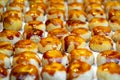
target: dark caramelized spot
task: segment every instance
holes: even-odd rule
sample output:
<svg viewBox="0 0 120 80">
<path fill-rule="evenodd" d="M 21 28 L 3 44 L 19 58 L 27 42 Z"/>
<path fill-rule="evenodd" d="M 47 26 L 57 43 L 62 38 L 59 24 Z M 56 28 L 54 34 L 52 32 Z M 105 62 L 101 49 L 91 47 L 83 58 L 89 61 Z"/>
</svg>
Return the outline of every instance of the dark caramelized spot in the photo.
<svg viewBox="0 0 120 80">
<path fill-rule="evenodd" d="M 55 72 L 61 71 L 59 72 L 63 71 L 66 72 L 66 70 L 64 66 L 62 64 L 58 63 L 50 63 L 52 64 L 45 65 L 42 69 L 42 73 L 46 72 L 50 75 L 52 76 L 56 73 Z"/>
<path fill-rule="evenodd" d="M 0 77 L 4 78 L 7 77 L 8 73 L 7 69 L 2 66 L 0 66 Z"/>
<path fill-rule="evenodd" d="M 86 24 L 86 23 L 79 20 L 69 20 L 66 22 L 68 26 L 73 25 L 73 26 L 83 24 L 83 25 Z"/>
<path fill-rule="evenodd" d="M 40 38 L 43 37 L 43 31 L 38 29 L 27 29 L 29 30 L 25 30 L 24 34 L 26 34 L 26 39 L 30 39 L 32 36 L 36 35 L 40 37 Z"/>
<path fill-rule="evenodd" d="M 67 69 L 67 73 L 69 74 L 69 79 L 72 79 L 77 77 L 82 74 L 83 74 L 91 69 L 91 66 L 88 64 L 84 62 L 79 61 L 75 61 L 71 63 L 70 64 Z M 75 74 L 77 75 L 74 75 Z"/>
<path fill-rule="evenodd" d="M 105 14 L 104 10 L 101 10 L 93 9 L 89 11 L 88 14 L 90 14 L 94 16 L 99 14 L 99 15 L 103 16 L 101 15 Z"/>
<path fill-rule="evenodd" d="M 38 69 L 34 66 L 30 64 L 20 64 L 16 65 L 16 66 L 12 68 L 10 75 L 10 80 L 11 78 L 11 76 L 15 76 L 16 78 L 16 80 L 24 80 L 24 78 L 28 76 L 28 75 L 33 77 L 34 79 L 35 80 L 39 80 L 39 76 L 40 78 L 39 74 Z"/>
<path fill-rule="evenodd" d="M 53 19 L 51 19 L 47 20 L 45 24 L 47 25 L 52 24 L 56 26 L 59 25 L 62 27 L 63 27 L 63 21 L 61 19 L 55 18 Z"/>
</svg>

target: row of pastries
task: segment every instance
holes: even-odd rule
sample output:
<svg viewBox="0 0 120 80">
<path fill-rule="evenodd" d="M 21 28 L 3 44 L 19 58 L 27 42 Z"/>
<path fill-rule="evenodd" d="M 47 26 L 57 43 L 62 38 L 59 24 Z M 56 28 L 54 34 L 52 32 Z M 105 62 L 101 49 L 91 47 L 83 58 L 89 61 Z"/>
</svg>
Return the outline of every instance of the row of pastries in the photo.
<svg viewBox="0 0 120 80">
<path fill-rule="evenodd" d="M 61 0 L 0 0 L 0 20 L 3 25 L 3 29 L 0 33 L 0 79 L 5 80 L 63 80 L 94 80 L 96 76 L 98 80 L 120 80 L 120 36 L 119 38 L 120 32 L 120 9 L 120 4 L 119 0 Z M 97 69 L 96 74 L 94 71 L 93 66 L 96 65 Z M 98 54 L 96 58 L 94 54 Z"/>
</svg>

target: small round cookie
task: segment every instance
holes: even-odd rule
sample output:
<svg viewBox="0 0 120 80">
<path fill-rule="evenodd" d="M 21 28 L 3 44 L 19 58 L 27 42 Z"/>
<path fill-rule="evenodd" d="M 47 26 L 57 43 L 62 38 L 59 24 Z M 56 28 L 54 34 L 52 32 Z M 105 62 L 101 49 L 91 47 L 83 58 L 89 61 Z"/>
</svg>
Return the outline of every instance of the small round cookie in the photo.
<svg viewBox="0 0 120 80">
<path fill-rule="evenodd" d="M 86 40 L 84 41 L 89 41 L 91 36 L 91 33 L 88 29 L 84 28 L 75 28 L 77 29 L 73 29 L 71 32 L 71 34 L 75 34 L 74 35 L 82 37 L 84 39 Z"/>
<path fill-rule="evenodd" d="M 99 26 L 104 26 L 108 27 L 108 21 L 104 18 L 94 18 L 90 20 L 88 26 L 91 31 L 94 27 Z"/>
<path fill-rule="evenodd" d="M 68 10 L 75 10 L 73 9 L 80 10 L 84 10 L 84 7 L 82 3 L 74 2 L 69 4 L 68 5 Z"/>
<path fill-rule="evenodd" d="M 39 52 L 43 53 L 50 50 L 61 50 L 62 46 L 62 43 L 58 38 L 54 37 L 49 37 L 51 36 L 45 38 L 41 38 L 40 42 L 38 44 L 38 48 Z"/>
<path fill-rule="evenodd" d="M 60 10 L 61 10 L 65 12 L 66 11 L 66 7 L 65 4 L 61 3 L 53 3 L 49 4 L 47 8 L 47 12 L 50 10 L 57 10 L 55 9 Z"/>
<path fill-rule="evenodd" d="M 3 21 L 3 28 L 7 30 L 13 30 L 18 31 L 22 29 L 22 21 L 19 17 L 15 16 L 7 16 L 9 17 L 5 17 Z"/>
<path fill-rule="evenodd" d="M 64 51 L 69 52 L 67 53 L 72 52 L 70 51 L 74 49 L 85 48 L 86 44 L 85 40 L 81 37 L 79 36 L 73 35 L 69 35 L 65 37 L 63 43 L 63 47 Z"/>
<path fill-rule="evenodd" d="M 9 42 L 4 41 L 0 41 L 0 53 L 4 53 L 6 55 L 10 57 L 11 56 L 12 56 L 14 51 L 12 50 L 14 49 L 13 45 Z"/>
<path fill-rule="evenodd" d="M 96 10 L 104 10 L 103 6 L 101 6 L 101 4 L 96 3 L 92 3 L 88 5 L 87 4 L 85 11 L 88 12 L 91 10 L 95 9 Z"/>
<path fill-rule="evenodd" d="M 45 22 L 46 26 L 46 30 L 49 31 L 50 31 L 57 28 L 63 28 L 64 27 L 64 23 L 63 20 L 62 20 L 58 18 L 52 18 L 54 19 L 50 19 Z"/>
<path fill-rule="evenodd" d="M 30 5 L 30 10 L 38 10 L 44 14 L 46 13 L 46 11 L 47 7 L 45 3 L 35 3 Z"/>
<path fill-rule="evenodd" d="M 76 2 L 77 3 L 83 3 L 85 1 L 83 0 L 67 0 L 68 4 Z"/>
<path fill-rule="evenodd" d="M 73 29 L 80 28 L 84 28 L 88 29 L 88 25 L 87 22 L 83 22 L 79 20 L 67 20 L 66 22 L 66 26 L 67 30 L 71 32 Z"/>
<path fill-rule="evenodd" d="M 111 17 L 113 18 L 109 19 L 109 25 L 112 30 L 115 31 L 120 29 L 120 17 L 119 19 L 116 15 L 116 17 Z"/>
<path fill-rule="evenodd" d="M 16 17 L 20 18 L 21 21 L 22 19 L 22 13 L 20 11 L 14 10 L 8 10 L 3 13 L 3 17 L 2 17 L 4 21 L 4 18 L 14 16 L 12 17 Z"/>
<path fill-rule="evenodd" d="M 97 70 L 97 74 L 98 80 L 119 80 L 120 78 L 120 65 L 117 64 L 113 62 L 109 62 L 111 63 L 107 63 L 99 66 Z"/>
<path fill-rule="evenodd" d="M 116 43 L 119 39 L 120 41 L 120 30 L 116 30 L 112 36 L 112 38 Z"/>
<path fill-rule="evenodd" d="M 11 2 L 13 3 L 9 3 L 6 7 L 6 10 L 15 10 L 20 11 L 24 13 L 26 10 L 25 11 L 26 7 L 25 9 L 25 4 L 17 3 L 15 2 Z"/>
<path fill-rule="evenodd" d="M 71 63 L 70 64 L 67 69 L 67 71 L 68 79 L 66 80 L 93 80 L 93 71 L 90 65 L 84 62 L 79 61 L 75 61 Z M 88 75 L 89 75 L 89 76 L 88 77 Z"/>
<path fill-rule="evenodd" d="M 97 56 L 97 65 L 99 66 L 105 63 L 110 62 L 114 62 L 118 64 L 120 64 L 120 52 L 113 50 L 107 50 L 100 52 Z"/>
<path fill-rule="evenodd" d="M 111 9 L 115 9 L 119 10 L 120 8 L 120 2 L 115 0 L 113 1 L 109 1 L 104 4 L 104 7 L 107 14 L 110 10 Z"/>
<path fill-rule="evenodd" d="M 25 80 L 40 80 L 39 70 L 33 65 L 29 64 L 19 64 L 15 66 L 11 69 L 10 76 L 10 80 L 20 80 L 18 79 Z"/>
<path fill-rule="evenodd" d="M 38 69 L 41 65 L 41 60 L 37 54 L 33 52 L 29 51 L 24 51 L 26 52 L 20 52 L 22 53 L 13 55 L 12 66 L 16 66 L 18 64 L 22 64 L 20 63 L 25 64 L 31 64 L 37 67 Z"/>
<path fill-rule="evenodd" d="M 39 42 L 42 37 L 44 37 L 45 33 L 41 30 L 37 29 L 28 29 L 24 31 L 23 34 L 23 39 L 29 39 L 37 43 Z"/>
<path fill-rule="evenodd" d="M 113 42 L 111 38 L 107 36 L 101 35 L 96 35 L 94 36 L 90 39 L 90 41 L 89 46 L 91 50 L 99 52 L 106 50 L 110 50 L 113 49 Z"/>
<path fill-rule="evenodd" d="M 85 12 L 82 10 L 78 10 L 74 9 L 76 10 L 69 10 L 68 13 L 68 20 L 79 20 L 83 22 L 86 22 L 87 18 L 85 17 L 87 17 Z"/>
<path fill-rule="evenodd" d="M 0 41 L 4 41 L 9 42 L 12 44 L 14 44 L 18 41 L 21 40 L 21 33 L 17 31 L 11 30 L 2 30 L 4 31 L 0 32 Z"/>
<path fill-rule="evenodd" d="M 94 57 L 93 53 L 89 50 L 85 48 L 80 48 L 78 49 L 74 49 L 70 52 L 69 57 L 69 61 L 70 63 L 77 60 L 85 62 L 91 65 L 95 64 L 94 63 Z"/>
<path fill-rule="evenodd" d="M 44 15 L 41 11 L 37 10 L 30 10 L 26 12 L 24 16 L 25 23 L 26 22 L 33 21 L 37 20 L 35 21 L 44 21 Z"/>
<path fill-rule="evenodd" d="M 97 26 L 93 28 L 91 34 L 93 35 L 91 36 L 98 35 L 103 35 L 107 36 L 112 37 L 112 31 L 110 27 L 108 26 L 109 27 L 103 26 Z"/>
<path fill-rule="evenodd" d="M 7 4 L 9 0 L 0 0 L 0 4 L 4 6 L 4 8 Z"/>
<path fill-rule="evenodd" d="M 48 32 L 48 36 L 49 36 L 53 37 L 52 36 L 56 37 L 61 40 L 65 39 L 63 38 L 66 37 L 69 33 L 66 29 L 62 28 L 56 28 L 58 29 L 54 29 Z"/>
<path fill-rule="evenodd" d="M 11 62 L 9 57 L 4 53 L 1 53 L 0 51 L 0 66 L 2 66 L 6 68 L 11 68 Z"/>
<path fill-rule="evenodd" d="M 57 18 L 63 20 L 63 21 L 66 20 L 66 16 L 64 11 L 63 10 L 53 9 L 54 10 L 49 10 L 47 16 L 48 21 L 50 19 Z"/>
<path fill-rule="evenodd" d="M 16 54 L 26 51 L 31 51 L 37 53 L 38 49 L 38 47 L 36 43 L 31 40 L 18 40 L 20 41 L 16 42 L 14 46 L 15 46 L 14 49 L 15 54 Z"/>
<path fill-rule="evenodd" d="M 30 21 L 26 23 L 25 22 L 24 29 L 24 30 L 33 29 L 38 29 L 44 31 L 46 30 L 46 28 L 44 23 L 40 21 Z"/>
<path fill-rule="evenodd" d="M 90 21 L 91 19 L 96 17 L 97 18 L 106 18 L 106 14 L 105 14 L 104 10 L 93 9 L 87 12 L 87 20 Z"/>
<path fill-rule="evenodd" d="M 3 80 L 9 80 L 9 73 L 8 69 L 7 69 L 2 66 L 0 66 L 0 79 Z M 3 0 L 1 0 L 1 1 L 2 1 Z"/>
<path fill-rule="evenodd" d="M 42 69 L 41 73 L 42 77 L 42 80 L 59 80 L 57 79 L 62 80 L 66 80 L 67 79 L 66 75 L 67 76 L 65 67 L 61 64 L 59 63 L 50 63 L 52 64 L 45 65 Z"/>
<path fill-rule="evenodd" d="M 49 51 L 48 51 L 43 54 L 42 61 L 42 66 L 44 66 L 48 64 L 50 64 L 56 62 L 57 62 L 65 66 L 65 68 L 68 64 L 68 58 L 66 54 L 65 53 L 58 50 L 51 50 Z"/>
</svg>

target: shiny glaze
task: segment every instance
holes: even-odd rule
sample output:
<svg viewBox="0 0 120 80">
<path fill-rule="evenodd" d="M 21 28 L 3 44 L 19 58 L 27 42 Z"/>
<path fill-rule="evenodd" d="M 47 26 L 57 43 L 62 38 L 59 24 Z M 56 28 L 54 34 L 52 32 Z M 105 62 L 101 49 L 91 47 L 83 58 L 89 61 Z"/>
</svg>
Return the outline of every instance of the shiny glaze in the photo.
<svg viewBox="0 0 120 80">
<path fill-rule="evenodd" d="M 19 64 L 15 66 L 14 66 L 11 71 L 10 76 L 10 80 L 12 80 L 11 77 L 11 76 L 15 76 L 16 78 L 16 80 L 24 80 L 24 78 L 28 76 L 28 75 L 33 77 L 34 79 L 35 80 L 41 80 L 39 79 L 40 75 L 39 77 L 39 72 L 37 68 L 34 66 L 30 64 Z"/>
<path fill-rule="evenodd" d="M 88 33 L 89 30 L 84 28 L 77 28 L 75 29 L 74 29 L 70 32 L 73 34 L 77 35 L 77 36 Z"/>
<path fill-rule="evenodd" d="M 113 62 L 108 62 L 110 63 L 106 63 L 102 65 L 101 64 L 98 68 L 98 71 L 102 71 L 111 73 L 112 74 L 120 74 L 120 65 L 117 64 Z"/>
<path fill-rule="evenodd" d="M 45 72 L 52 76 L 56 73 L 54 72 L 62 71 L 66 71 L 65 67 L 61 64 L 59 63 L 53 63 L 51 64 L 46 65 L 42 68 L 42 72 L 40 73 L 44 73 Z"/>
<path fill-rule="evenodd" d="M 83 25 L 87 24 L 86 23 L 79 20 L 67 20 L 66 23 L 68 26 L 68 27 L 71 26 L 78 26 L 82 24 Z"/>
<path fill-rule="evenodd" d="M 84 62 L 79 61 L 75 61 L 71 63 L 70 64 L 67 69 L 67 73 L 69 74 L 69 80 L 73 80 L 72 79 L 77 77 L 82 74 L 83 74 L 91 69 L 91 66 L 88 64 Z M 75 75 L 74 76 L 74 74 L 75 74 Z"/>
<path fill-rule="evenodd" d="M 2 66 L 0 66 L 0 78 L 4 78 L 8 76 L 8 72 L 7 69 Z"/>
<path fill-rule="evenodd" d="M 57 38 L 53 37 L 48 37 L 44 38 L 41 38 L 40 43 L 43 47 L 44 47 L 48 45 L 52 45 L 54 49 L 55 48 L 56 49 L 57 48 L 60 43 L 61 45 L 61 41 Z"/>
<path fill-rule="evenodd" d="M 0 49 L 4 49 L 11 50 L 13 51 L 13 47 L 11 43 L 10 42 L 6 42 L 0 41 Z"/>
</svg>

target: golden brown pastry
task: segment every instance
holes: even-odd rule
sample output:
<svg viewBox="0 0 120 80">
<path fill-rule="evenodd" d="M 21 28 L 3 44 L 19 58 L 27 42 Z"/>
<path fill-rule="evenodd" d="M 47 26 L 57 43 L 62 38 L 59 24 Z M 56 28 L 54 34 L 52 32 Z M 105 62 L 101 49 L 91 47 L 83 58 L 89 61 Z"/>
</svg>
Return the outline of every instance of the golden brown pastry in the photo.
<svg viewBox="0 0 120 80">
<path fill-rule="evenodd" d="M 62 3 L 52 3 L 48 5 L 47 12 L 50 10 L 55 10 L 53 9 L 57 10 L 55 9 L 60 10 L 61 10 L 65 12 L 66 10 L 66 6 Z"/>
<path fill-rule="evenodd" d="M 116 17 L 111 17 L 113 18 L 109 19 L 109 25 L 112 30 L 115 31 L 120 29 L 120 17 L 119 19 L 117 15 Z"/>
<path fill-rule="evenodd" d="M 110 62 L 114 62 L 118 64 L 120 64 L 120 52 L 113 50 L 107 50 L 100 52 L 97 56 L 97 64 L 98 66 L 103 64 L 106 63 Z"/>
<path fill-rule="evenodd" d="M 44 21 L 44 15 L 41 11 L 37 10 L 30 10 L 26 12 L 24 16 L 25 23 L 26 22 L 33 21 L 37 20 L 35 21 Z"/>
<path fill-rule="evenodd" d="M 93 3 L 100 4 L 102 5 L 103 1 L 104 0 L 84 0 L 84 2 L 86 6 Z"/>
<path fill-rule="evenodd" d="M 3 80 L 9 80 L 9 73 L 8 69 L 7 69 L 2 66 L 0 66 L 0 79 Z"/>
<path fill-rule="evenodd" d="M 61 40 L 63 40 L 65 36 L 66 37 L 69 33 L 66 29 L 62 28 L 56 28 L 58 29 L 54 29 L 48 32 L 48 36 L 52 36 L 56 37 Z"/>
<path fill-rule="evenodd" d="M 91 34 L 93 35 L 91 36 L 98 35 L 103 35 L 111 37 L 112 35 L 112 31 L 110 27 L 108 26 L 109 27 L 103 26 L 97 26 L 93 28 Z"/>
<path fill-rule="evenodd" d="M 90 39 L 90 41 L 89 46 L 91 50 L 100 52 L 105 50 L 109 50 L 113 49 L 113 42 L 111 38 L 107 36 L 101 35 L 96 35 L 94 36 Z"/>
<path fill-rule="evenodd" d="M 26 23 L 25 22 L 24 29 L 24 30 L 33 29 L 38 29 L 44 31 L 46 30 L 46 28 L 44 23 L 40 21 L 30 21 Z"/>
<path fill-rule="evenodd" d="M 21 40 L 21 33 L 17 31 L 11 30 L 2 30 L 4 31 L 0 32 L 0 41 L 4 41 L 9 42 L 12 44 L 14 44 L 18 41 Z"/>
<path fill-rule="evenodd" d="M 28 0 L 29 4 L 31 5 L 35 3 L 44 3 L 46 1 L 44 0 Z"/>
<path fill-rule="evenodd" d="M 93 18 L 97 17 L 98 18 L 106 18 L 106 14 L 105 14 L 104 10 L 101 10 L 93 9 L 87 12 L 87 20 L 89 21 Z"/>
<path fill-rule="evenodd" d="M 5 54 L 10 57 L 12 54 L 13 56 L 13 49 L 14 49 L 13 45 L 9 42 L 4 41 L 0 41 L 0 53 L 1 53 Z"/>
<path fill-rule="evenodd" d="M 70 52 L 69 57 L 69 61 L 70 63 L 77 60 L 85 62 L 91 65 L 93 65 L 94 61 L 94 57 L 93 53 L 89 50 L 85 48 L 80 48 L 78 49 L 74 49 Z"/>
<path fill-rule="evenodd" d="M 84 28 L 75 28 L 77 29 L 73 29 L 71 32 L 71 34 L 75 34 L 74 35 L 82 37 L 84 39 L 86 40 L 84 41 L 89 41 L 90 37 L 91 37 L 91 33 L 88 29 Z"/>
<path fill-rule="evenodd" d="M 11 62 L 9 57 L 5 54 L 0 52 L 0 66 L 2 66 L 6 68 L 11 68 Z"/>
<path fill-rule="evenodd" d="M 93 9 L 98 10 L 104 10 L 103 6 L 100 5 L 102 4 L 94 3 L 90 3 L 92 4 L 88 4 L 86 7 L 85 11 L 87 12 L 91 10 L 95 10 Z"/>
<path fill-rule="evenodd" d="M 34 52 L 28 51 L 24 51 L 26 52 L 20 52 L 22 53 L 13 55 L 13 57 L 12 66 L 16 66 L 18 64 L 31 64 L 37 67 L 38 69 L 41 65 L 41 60 L 38 55 Z"/>
<path fill-rule="evenodd" d="M 104 18 L 94 18 L 90 20 L 88 26 L 91 31 L 94 27 L 99 26 L 104 26 L 108 27 L 108 21 Z"/>
<path fill-rule="evenodd" d="M 69 10 L 68 13 L 68 20 L 79 20 L 83 22 L 86 22 L 87 18 L 86 17 L 86 13 L 82 10 Z"/>
<path fill-rule="evenodd" d="M 10 3 L 9 3 L 6 8 L 6 10 L 15 10 L 20 11 L 24 13 L 26 10 L 25 11 L 26 7 L 25 9 L 25 4 L 18 3 L 14 2 Z"/>
<path fill-rule="evenodd" d="M 42 61 L 42 66 L 44 66 L 48 64 L 50 64 L 56 62 L 57 62 L 65 66 L 67 66 L 68 62 L 68 58 L 66 54 L 58 50 L 52 50 L 48 51 L 43 54 Z"/>
<path fill-rule="evenodd" d="M 120 30 L 116 30 L 112 36 L 112 38 L 116 43 L 119 39 L 120 41 Z"/>
<path fill-rule="evenodd" d="M 11 71 L 10 74 L 10 80 L 20 80 L 18 79 L 27 80 L 40 80 L 39 70 L 33 65 L 29 64 L 19 64 L 15 66 L 14 66 Z"/>
<path fill-rule="evenodd" d="M 38 48 L 39 52 L 43 53 L 50 50 L 61 50 L 62 46 L 62 43 L 58 38 L 54 37 L 44 37 L 46 38 L 41 38 L 40 42 L 38 44 Z"/>
<path fill-rule="evenodd" d="M 105 80 L 119 80 L 120 78 L 120 65 L 117 64 L 113 62 L 109 62 L 111 63 L 107 63 L 99 66 L 97 70 L 97 75 L 98 79 Z"/>
<path fill-rule="evenodd" d="M 66 23 L 66 27 L 68 31 L 72 31 L 73 29 L 80 28 L 84 28 L 88 29 L 88 25 L 87 22 L 83 22 L 79 20 L 67 20 Z"/>
<path fill-rule="evenodd" d="M 52 29 L 63 28 L 64 27 L 64 23 L 63 20 L 62 20 L 58 18 L 52 18 L 54 19 L 50 19 L 45 22 L 46 26 L 46 30 L 49 31 L 54 30 Z"/>
<path fill-rule="evenodd" d="M 46 0 L 47 5 L 54 3 L 60 3 L 64 4 L 65 0 Z"/>
<path fill-rule="evenodd" d="M 22 21 L 19 17 L 13 16 L 7 16 L 9 17 L 5 17 L 3 23 L 3 28 L 7 30 L 13 30 L 18 31 L 22 29 Z"/>
<path fill-rule="evenodd" d="M 120 40 L 119 40 L 115 43 L 116 45 L 116 50 L 120 52 Z"/>
<path fill-rule="evenodd" d="M 24 31 L 23 34 L 23 39 L 29 39 L 37 43 L 39 42 L 42 37 L 44 37 L 45 33 L 41 30 L 37 29 L 28 29 Z"/>
<path fill-rule="evenodd" d="M 82 3 L 74 2 L 69 4 L 68 5 L 68 10 L 75 10 L 73 9 L 80 10 L 84 10 L 84 7 Z"/>
<path fill-rule="evenodd" d="M 67 69 L 67 73 L 68 77 L 67 80 L 93 80 L 93 71 L 90 65 L 84 62 L 79 61 L 75 61 L 71 63 L 70 64 Z M 88 75 L 89 75 L 89 76 L 88 77 Z"/>
<path fill-rule="evenodd" d="M 85 1 L 83 0 L 67 0 L 68 4 L 75 2 L 79 3 L 83 3 Z"/>
<path fill-rule="evenodd" d="M 47 16 L 48 21 L 50 19 L 57 18 L 63 20 L 63 21 L 66 20 L 66 16 L 64 11 L 63 10 L 53 9 L 54 10 L 49 10 Z"/>
<path fill-rule="evenodd" d="M 45 3 L 33 3 L 35 4 L 31 4 L 30 7 L 31 10 L 38 10 L 42 12 L 44 15 L 46 12 L 47 7 Z"/>
<path fill-rule="evenodd" d="M 110 12 L 109 10 L 107 17 L 109 21 L 112 17 L 119 17 L 120 15 L 120 10 L 114 9 L 110 9 Z"/>
<path fill-rule="evenodd" d="M 59 80 L 57 79 L 62 80 L 66 80 L 67 79 L 66 76 L 67 76 L 65 67 L 61 64 L 59 63 L 54 63 L 46 65 L 42 68 L 41 74 L 42 76 L 42 80 Z"/>
<path fill-rule="evenodd" d="M 70 52 L 72 52 L 70 51 L 74 49 L 85 48 L 86 44 L 85 40 L 81 37 L 79 36 L 73 35 L 69 35 L 65 37 L 64 40 L 63 44 L 64 50 L 65 51 L 69 53 Z"/>
<path fill-rule="evenodd" d="M 3 11 L 4 13 L 4 8 L 0 3 L 0 21 L 2 21 Z"/>
<path fill-rule="evenodd" d="M 38 49 L 38 47 L 36 43 L 31 40 L 18 40 L 20 41 L 16 42 L 14 46 L 15 46 L 14 51 L 15 49 L 15 54 L 16 54 L 26 51 L 31 51 L 37 53 Z"/>
</svg>

